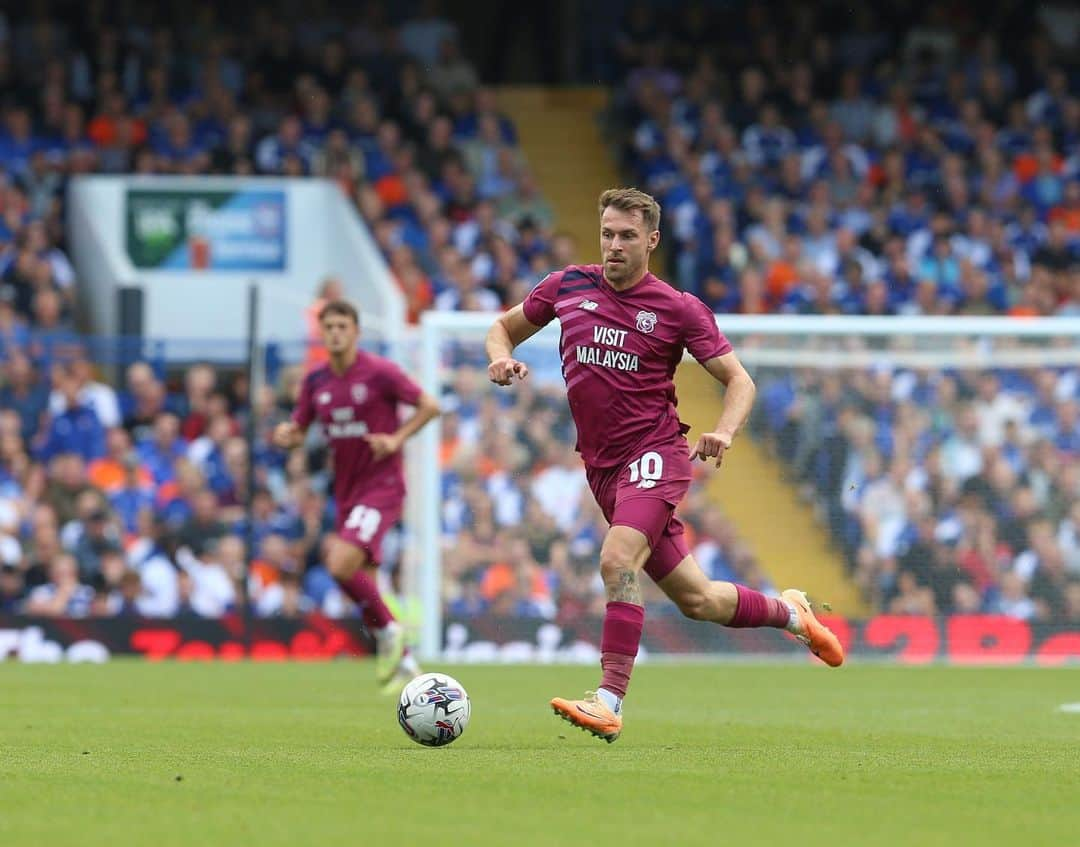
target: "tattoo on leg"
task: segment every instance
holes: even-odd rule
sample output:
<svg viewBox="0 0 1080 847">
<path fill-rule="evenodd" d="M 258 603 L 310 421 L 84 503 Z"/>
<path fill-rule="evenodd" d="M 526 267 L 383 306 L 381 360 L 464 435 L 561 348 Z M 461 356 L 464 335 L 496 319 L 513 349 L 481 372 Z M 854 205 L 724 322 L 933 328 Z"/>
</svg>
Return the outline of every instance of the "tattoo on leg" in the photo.
<svg viewBox="0 0 1080 847">
<path fill-rule="evenodd" d="M 607 600 L 614 602 L 626 602 L 643 606 L 640 586 L 637 572 L 632 570 L 618 570 L 616 580 L 606 585 Z"/>
</svg>

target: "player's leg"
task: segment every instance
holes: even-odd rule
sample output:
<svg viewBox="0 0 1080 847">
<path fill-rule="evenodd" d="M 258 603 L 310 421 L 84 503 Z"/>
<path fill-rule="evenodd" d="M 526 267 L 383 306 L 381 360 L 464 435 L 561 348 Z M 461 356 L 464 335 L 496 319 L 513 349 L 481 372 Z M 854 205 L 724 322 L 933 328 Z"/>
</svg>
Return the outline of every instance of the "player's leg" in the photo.
<svg viewBox="0 0 1080 847">
<path fill-rule="evenodd" d="M 644 568 L 686 617 L 734 628 L 769 627 L 787 630 L 808 645 L 811 650 L 830 666 L 839 666 L 843 660 L 843 649 L 835 635 L 814 616 L 803 593 L 792 588 L 784 592 L 780 598 L 770 597 L 740 584 L 708 579 L 685 545 L 681 522 L 672 515 L 672 523 L 659 541 Z"/>
<path fill-rule="evenodd" d="M 360 608 L 365 625 L 373 635 L 376 643 L 376 680 L 387 690 L 396 690 L 399 677 L 411 677 L 420 671 L 406 646 L 404 629 L 387 606 L 378 585 L 376 574 L 378 563 L 373 551 L 381 550 L 383 535 L 397 521 L 393 510 L 381 510 L 365 505 L 358 505 L 351 508 L 329 549 L 327 565 L 331 574 L 341 588 Z"/>
<path fill-rule="evenodd" d="M 621 712 L 621 699 L 625 697 L 641 637 L 644 621 L 644 611 L 638 574 L 650 554 L 649 538 L 642 530 L 626 525 L 617 524 L 610 527 L 601 549 L 600 568 L 607 600 L 601 638 L 601 661 L 602 675 L 599 693 L 615 713 Z"/>
<path fill-rule="evenodd" d="M 641 498 L 617 504 L 601 549 L 600 567 L 607 598 L 601 638 L 601 683 L 597 691 L 583 700 L 553 699 L 551 704 L 556 714 L 610 743 L 619 736 L 622 726 L 622 701 L 626 694 L 642 635 L 644 617 L 639 574 L 651 553 L 651 546 L 662 532 L 673 507 L 658 498 Z"/>
<path fill-rule="evenodd" d="M 334 537 L 328 552 L 327 567 L 331 575 L 346 594 L 359 608 L 366 627 L 374 633 L 384 629 L 396 620 L 383 600 L 376 581 L 375 568 L 371 563 L 368 551 L 340 537 Z"/>
</svg>

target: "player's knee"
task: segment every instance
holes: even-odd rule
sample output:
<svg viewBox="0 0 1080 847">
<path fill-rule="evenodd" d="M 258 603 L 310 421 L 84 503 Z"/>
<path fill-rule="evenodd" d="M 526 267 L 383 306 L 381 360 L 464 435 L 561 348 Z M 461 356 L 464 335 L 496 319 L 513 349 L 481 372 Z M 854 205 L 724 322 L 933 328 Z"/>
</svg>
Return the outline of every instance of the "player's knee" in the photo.
<svg viewBox="0 0 1080 847">
<path fill-rule="evenodd" d="M 327 558 L 327 569 L 332 577 L 336 580 L 344 579 L 351 575 L 348 571 L 349 570 L 343 557 L 336 556 L 332 554 Z"/>
<path fill-rule="evenodd" d="M 351 577 L 355 572 L 359 565 L 354 556 L 350 555 L 348 551 L 343 551 L 336 545 L 330 552 L 327 558 L 327 569 L 332 577 L 336 580 L 345 580 Z"/>
<path fill-rule="evenodd" d="M 600 572 L 605 585 L 619 584 L 623 579 L 625 574 L 634 572 L 632 557 L 617 548 L 608 549 L 606 548 L 601 551 L 600 562 Z"/>
</svg>

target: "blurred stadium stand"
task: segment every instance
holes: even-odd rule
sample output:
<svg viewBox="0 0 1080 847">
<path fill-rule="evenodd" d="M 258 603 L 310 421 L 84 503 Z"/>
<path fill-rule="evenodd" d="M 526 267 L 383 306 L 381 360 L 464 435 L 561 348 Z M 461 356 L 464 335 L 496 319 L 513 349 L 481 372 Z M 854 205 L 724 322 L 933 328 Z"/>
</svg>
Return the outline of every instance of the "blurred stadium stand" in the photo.
<svg viewBox="0 0 1080 847">
<path fill-rule="evenodd" d="M 665 204 L 663 272 L 721 313 L 1080 315 L 1080 112 L 1076 10 L 1063 4 L 962 3 L 940 6 L 821 3 L 421 3 L 414 12 L 375 2 L 340 13 L 327 2 L 177 5 L 40 3 L 0 14 L 0 359 L 0 613 L 217 616 L 239 603 L 246 463 L 256 461 L 258 562 L 249 587 L 259 615 L 351 614 L 320 562 L 329 520 L 324 449 L 317 441 L 288 458 L 266 448 L 266 433 L 286 412 L 302 354 L 274 353 L 271 387 L 256 399 L 260 443 L 251 457 L 241 437 L 249 390 L 240 370 L 179 369 L 148 339 L 84 338 L 79 278 L 66 253 L 63 192 L 70 177 L 83 173 L 320 176 L 334 180 L 366 221 L 416 320 L 426 309 L 490 311 L 518 301 L 547 270 L 591 257 L 595 193 L 619 172 Z M 848 607 L 902 612 L 996 611 L 1026 619 L 1080 622 L 1080 370 L 1064 366 L 976 372 L 762 371 L 751 477 L 786 469 L 772 495 L 839 582 L 854 591 Z M 453 374 L 442 438 L 447 609 L 451 614 L 570 619 L 603 603 L 594 565 L 601 524 L 585 489 L 561 393 L 546 381 L 496 400 L 468 350 L 449 362 Z M 714 575 L 772 588 L 774 550 L 753 545 L 700 483 L 683 509 L 702 563 Z M 400 535 L 388 558 L 400 562 Z"/>
</svg>

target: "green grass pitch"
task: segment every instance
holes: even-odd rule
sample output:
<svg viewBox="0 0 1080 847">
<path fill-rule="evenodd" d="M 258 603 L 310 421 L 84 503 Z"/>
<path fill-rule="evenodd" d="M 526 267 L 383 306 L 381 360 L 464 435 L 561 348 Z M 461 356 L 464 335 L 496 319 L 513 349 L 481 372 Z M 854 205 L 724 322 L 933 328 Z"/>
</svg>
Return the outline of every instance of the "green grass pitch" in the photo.
<svg viewBox="0 0 1080 847">
<path fill-rule="evenodd" d="M 396 724 L 394 700 L 375 696 L 370 665 L 353 662 L 314 664 L 155 664 L 117 661 L 103 666 L 0 666 L 0 846 L 149 845 L 382 845 L 428 843 L 471 845 L 872 845 L 1023 845 L 1080 844 L 1080 715 L 1059 711 L 1060 704 L 1080 701 L 1080 673 L 1075 669 L 973 669 L 852 666 L 837 671 L 797 665 L 641 665 L 635 675 L 622 738 L 611 747 L 555 719 L 546 705 L 552 695 L 576 696 L 596 681 L 596 671 L 581 667 L 447 667 L 472 694 L 472 724 L 463 737 L 448 748 L 427 749 L 410 742 Z"/>
</svg>

